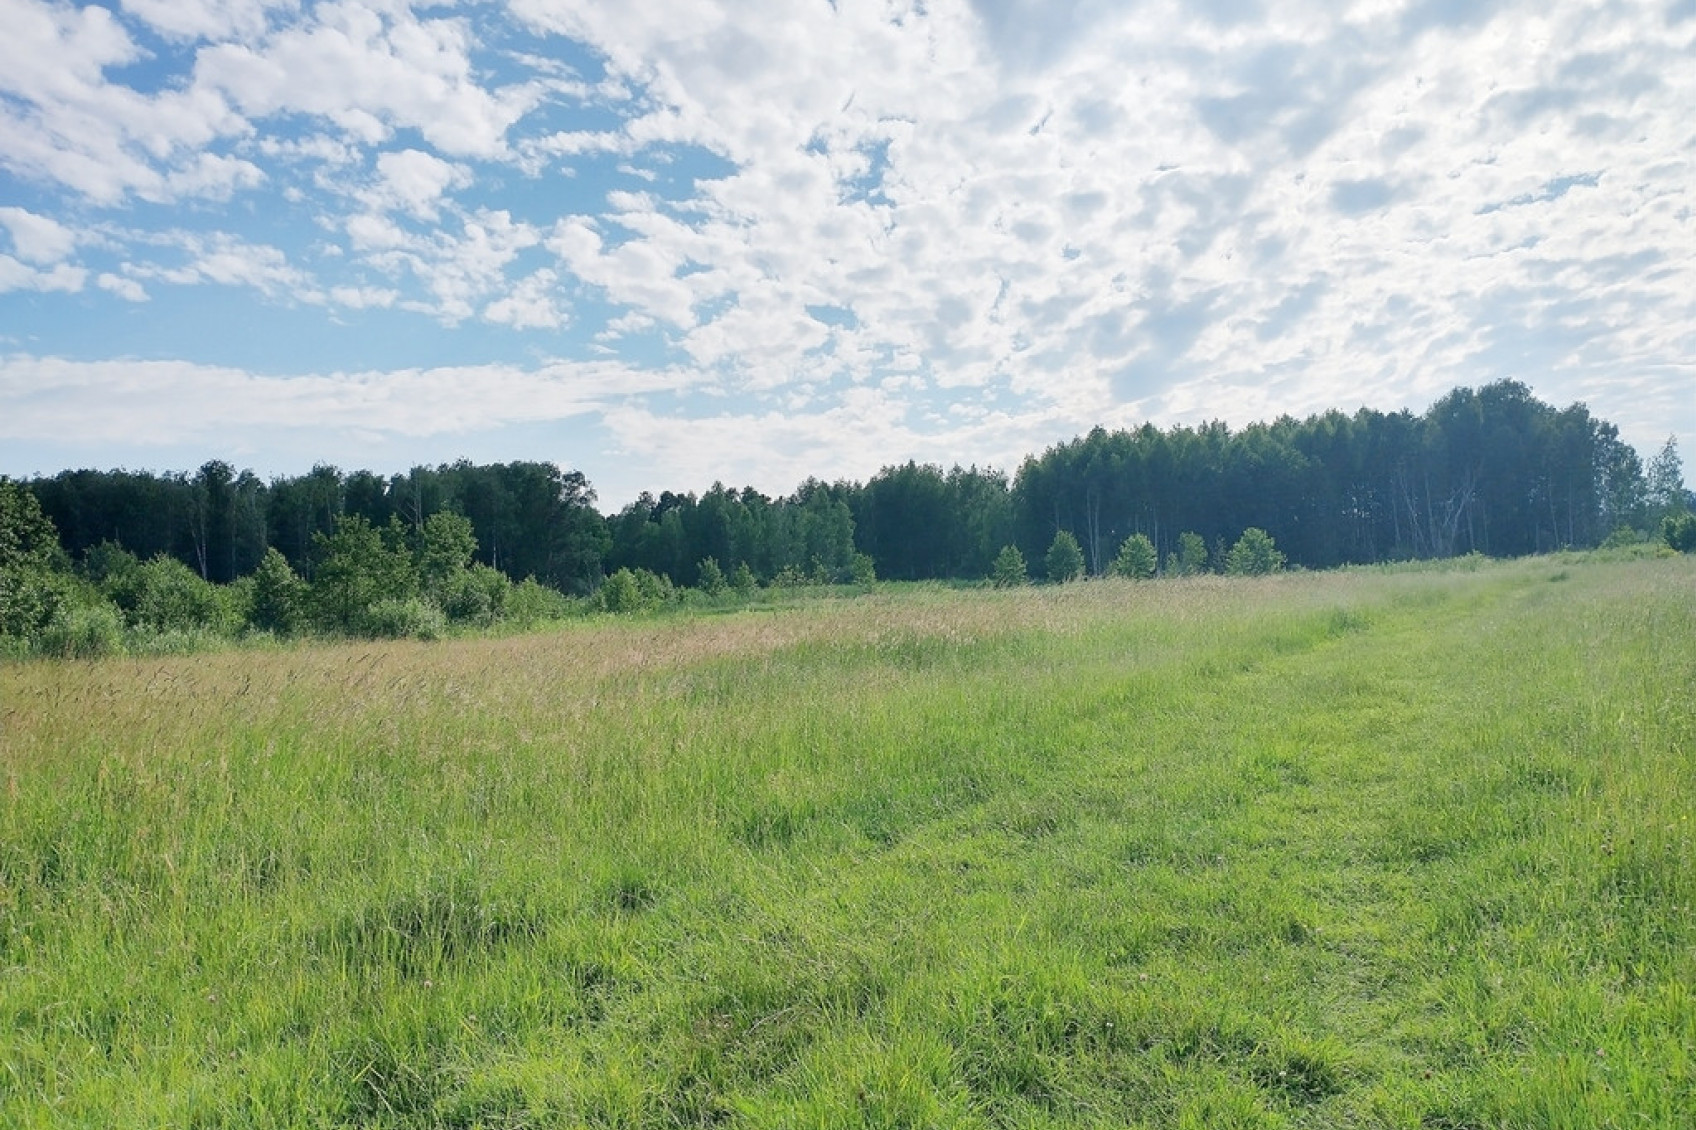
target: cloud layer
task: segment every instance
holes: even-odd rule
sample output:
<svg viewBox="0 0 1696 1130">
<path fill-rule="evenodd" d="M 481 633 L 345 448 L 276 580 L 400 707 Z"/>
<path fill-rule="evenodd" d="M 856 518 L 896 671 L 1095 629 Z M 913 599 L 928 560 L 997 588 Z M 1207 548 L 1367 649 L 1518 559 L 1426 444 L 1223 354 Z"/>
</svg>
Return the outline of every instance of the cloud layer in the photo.
<svg viewBox="0 0 1696 1130">
<path fill-rule="evenodd" d="M 37 0 L 0 0 L 0 161 L 0 419 L 50 459 L 52 430 L 78 412 L 91 433 L 264 447 L 263 430 L 279 417 L 322 428 L 323 457 L 353 464 L 372 433 L 438 438 L 441 459 L 468 430 L 570 420 L 559 461 L 584 468 L 614 498 L 644 487 L 699 487 L 717 476 L 783 490 L 803 473 L 865 475 L 892 458 L 1007 462 L 1090 426 L 1251 419 L 1337 407 L 1420 407 L 1451 386 L 1514 377 L 1553 402 L 1583 399 L 1641 446 L 1696 439 L 1696 258 L 1696 125 L 1696 9 L 1685 3 L 1288 3 L 764 2 L 613 5 L 557 0 L 462 6 L 272 0 L 125 1 L 118 11 Z M 358 357 L 241 359 L 240 328 L 171 315 L 214 294 L 253 322 L 364 328 Z M 102 334 L 145 309 L 158 327 L 143 349 L 112 353 Z M 422 366 L 398 359 L 420 334 L 439 335 L 465 364 Z"/>
</svg>

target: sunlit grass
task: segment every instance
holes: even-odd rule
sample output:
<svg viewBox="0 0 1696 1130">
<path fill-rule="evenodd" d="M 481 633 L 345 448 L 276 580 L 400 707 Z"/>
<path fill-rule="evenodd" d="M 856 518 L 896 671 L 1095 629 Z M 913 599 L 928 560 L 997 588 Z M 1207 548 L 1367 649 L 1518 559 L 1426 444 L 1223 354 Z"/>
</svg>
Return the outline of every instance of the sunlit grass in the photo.
<svg viewBox="0 0 1696 1130">
<path fill-rule="evenodd" d="M 516 638 L 335 646 L 0 668 L 0 1125 L 340 1126 L 1678 1126 L 1696 1106 L 1696 875 L 1690 816 L 1696 804 L 1696 573 L 1687 559 L 1608 562 L 1576 557 L 1431 571 L 1081 585 L 1000 593 L 918 588 L 772 610 L 628 623 L 586 621 Z"/>
</svg>

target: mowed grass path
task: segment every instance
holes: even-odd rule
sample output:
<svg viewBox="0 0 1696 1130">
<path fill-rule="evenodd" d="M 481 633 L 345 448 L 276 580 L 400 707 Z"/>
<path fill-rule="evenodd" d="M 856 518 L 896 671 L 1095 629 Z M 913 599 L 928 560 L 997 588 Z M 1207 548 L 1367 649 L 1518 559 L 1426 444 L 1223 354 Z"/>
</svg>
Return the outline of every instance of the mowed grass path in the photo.
<svg viewBox="0 0 1696 1130">
<path fill-rule="evenodd" d="M 1456 572 L 1352 573 L 963 593 L 919 589 L 771 612 L 592 626 L 517 639 L 334 647 L 0 669 L 0 1123 L 7 1126 L 1488 1127 L 1690 1126 L 1696 1111 L 1696 561 L 1534 560 Z"/>
</svg>

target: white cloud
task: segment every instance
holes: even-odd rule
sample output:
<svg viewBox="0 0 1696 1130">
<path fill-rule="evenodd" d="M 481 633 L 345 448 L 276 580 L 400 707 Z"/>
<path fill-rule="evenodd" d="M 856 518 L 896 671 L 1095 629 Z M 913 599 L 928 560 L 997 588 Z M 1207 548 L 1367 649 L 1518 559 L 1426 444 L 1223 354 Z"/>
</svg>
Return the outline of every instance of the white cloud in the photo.
<svg viewBox="0 0 1696 1130">
<path fill-rule="evenodd" d="M 55 291 L 76 292 L 83 288 L 87 273 L 84 269 L 61 263 L 46 269 L 36 269 L 8 255 L 0 255 L 0 294 L 15 290 L 51 292 Z"/>
<path fill-rule="evenodd" d="M 297 285 L 301 276 L 289 267 L 284 252 L 273 247 L 247 245 L 234 240 L 221 240 L 208 242 L 194 241 L 195 257 L 189 268 L 202 280 L 228 285 L 246 285 L 273 292 Z"/>
<path fill-rule="evenodd" d="M 380 210 L 398 208 L 419 219 L 432 220 L 437 217 L 440 200 L 445 192 L 471 183 L 471 174 L 464 166 L 451 163 L 419 150 L 384 151 L 377 158 L 378 184 L 365 195 L 367 205 Z"/>
<path fill-rule="evenodd" d="M 166 445 L 229 440 L 234 434 L 261 435 L 267 429 L 320 429 L 345 435 L 359 433 L 417 437 L 458 435 L 511 424 L 556 421 L 595 412 L 620 395 L 688 384 L 689 374 L 638 372 L 616 363 L 553 363 L 531 369 L 494 365 L 263 377 L 238 369 L 176 361 L 122 360 L 83 362 L 60 358 L 13 355 L 0 358 L 0 438 L 23 439 L 74 432 L 83 443 Z"/>
<path fill-rule="evenodd" d="M 224 232 L 206 234 L 177 231 L 160 234 L 153 242 L 179 250 L 186 260 L 175 266 L 126 263 L 126 274 L 135 279 L 155 280 L 178 285 L 198 285 L 211 284 L 251 288 L 271 298 L 289 297 L 308 302 L 322 302 L 322 296 L 307 273 L 292 265 L 283 251 L 275 246 L 249 243 L 234 235 Z"/>
<path fill-rule="evenodd" d="M 266 29 L 270 12 L 274 10 L 289 12 L 298 10 L 298 0 L 120 0 L 123 10 L 145 21 L 160 33 L 176 38 L 218 40 L 234 38 L 248 40 L 258 38 Z"/>
<path fill-rule="evenodd" d="M 411 239 L 407 232 L 387 216 L 365 213 L 350 217 L 346 222 L 346 228 L 354 250 L 368 252 L 386 252 L 407 246 Z"/>
<path fill-rule="evenodd" d="M 202 152 L 184 165 L 167 173 L 165 179 L 166 192 L 145 194 L 165 201 L 187 196 L 227 201 L 237 190 L 255 187 L 266 178 L 260 167 L 244 159 Z"/>
<path fill-rule="evenodd" d="M 224 44 L 201 50 L 195 68 L 196 85 L 225 94 L 248 115 L 258 117 L 290 112 L 323 116 L 366 144 L 381 142 L 396 128 L 416 128 L 437 150 L 455 156 L 491 158 L 506 151 L 505 131 L 536 103 L 539 89 L 523 86 L 484 90 L 473 74 L 469 55 L 473 40 L 467 22 L 459 19 L 420 19 L 406 6 L 388 5 L 381 9 L 350 2 L 318 5 L 309 24 L 279 30 L 259 46 Z"/>
<path fill-rule="evenodd" d="M 96 277 L 96 286 L 130 302 L 142 302 L 150 300 L 148 294 L 135 280 L 108 272 L 103 272 Z"/>
<path fill-rule="evenodd" d="M 365 262 L 395 278 L 410 276 L 424 286 L 428 296 L 410 299 L 403 306 L 453 324 L 473 316 L 478 305 L 496 295 L 510 294 L 506 271 L 524 251 L 540 244 L 542 237 L 532 226 L 514 220 L 507 211 L 479 211 L 463 218 L 457 235 L 441 228 L 426 234 L 409 232 L 386 218 L 364 215 L 350 220 L 349 233 Z M 542 313 L 532 294 L 522 305 L 531 315 Z M 503 321 L 519 316 L 519 306 L 503 309 L 508 315 Z"/>
<path fill-rule="evenodd" d="M 9 33 L 0 42 L 0 87 L 23 97 L 51 91 L 72 91 L 99 81 L 104 67 L 135 61 L 141 52 L 112 13 L 101 7 L 74 8 L 66 4 L 45 3 L 40 0 L 0 0 L 0 10 Z"/>
<path fill-rule="evenodd" d="M 557 273 L 548 269 L 542 269 L 522 280 L 505 296 L 489 304 L 484 312 L 484 318 L 491 322 L 508 325 L 516 329 L 556 329 L 564 323 L 565 316 L 557 304 Z"/>
<path fill-rule="evenodd" d="M 587 154 L 626 153 L 634 150 L 637 144 L 622 131 L 561 131 L 538 138 L 529 138 L 519 141 L 516 147 L 522 156 L 526 170 L 535 173 L 545 167 L 550 158 L 572 158 Z"/>
<path fill-rule="evenodd" d="M 267 157 L 288 161 L 311 161 L 335 168 L 357 164 L 362 158 L 363 150 L 344 139 L 321 134 L 313 134 L 300 138 L 290 138 L 267 135 L 259 138 L 256 144 L 258 151 Z"/>
<path fill-rule="evenodd" d="M 53 219 L 15 207 L 0 207 L 0 225 L 8 229 L 15 252 L 19 258 L 36 265 L 46 265 L 56 263 L 68 257 L 75 248 L 77 241 L 76 234 Z"/>
<path fill-rule="evenodd" d="M 128 192 L 163 201 L 172 195 L 167 173 L 157 164 L 244 128 L 216 93 L 194 89 L 172 89 L 150 97 L 106 80 L 105 69 L 139 60 L 142 53 L 111 12 L 99 7 L 74 8 L 41 0 L 0 0 L 0 25 L 8 30 L 0 39 L 0 92 L 12 96 L 0 102 L 0 164 L 23 176 L 57 182 L 101 204 L 118 203 Z"/>
<path fill-rule="evenodd" d="M 700 489 L 714 481 L 751 485 L 770 494 L 787 493 L 806 478 L 865 480 L 885 466 L 912 458 L 938 460 L 939 452 L 962 453 L 961 462 L 1012 470 L 1030 449 L 1031 435 L 1053 436 L 1063 421 L 1044 413 L 1011 414 L 991 409 L 943 418 L 916 413 L 899 390 L 856 388 L 834 405 L 801 410 L 729 411 L 707 416 L 668 414 L 634 401 L 610 406 L 602 419 L 617 444 L 604 473 L 591 473 L 605 503 L 615 504 L 656 483 Z"/>
<path fill-rule="evenodd" d="M 390 288 L 337 286 L 330 289 L 329 297 L 332 302 L 350 309 L 387 308 L 391 307 L 400 299 L 400 291 Z"/>
<path fill-rule="evenodd" d="M 1365 388 L 1405 403 L 1458 383 L 1519 376 L 1560 399 L 1583 373 L 1606 389 L 1650 358 L 1677 359 L 1691 321 L 1696 268 L 1660 250 L 1696 242 L 1675 105 L 1696 103 L 1696 73 L 1676 62 L 1692 44 L 1647 10 L 1505 8 L 1461 21 L 1362 4 L 1340 18 L 1324 5 L 1113 6 L 932 3 L 922 10 L 847 3 L 779 13 L 758 5 L 678 4 L 637 14 L 572 3 L 525 0 L 514 8 L 535 26 L 592 42 L 651 107 L 627 123 L 623 147 L 605 134 L 559 134 L 558 151 L 639 153 L 658 141 L 704 144 L 737 167 L 686 202 L 615 195 L 609 215 L 566 220 L 549 243 L 565 267 L 629 311 L 682 329 L 691 357 L 755 390 L 889 370 L 895 356 L 921 356 L 934 387 L 1010 384 L 1074 424 L 1135 422 L 1139 413 L 1252 417 L 1356 402 Z M 827 335 L 808 310 L 822 305 L 850 315 Z"/>
</svg>

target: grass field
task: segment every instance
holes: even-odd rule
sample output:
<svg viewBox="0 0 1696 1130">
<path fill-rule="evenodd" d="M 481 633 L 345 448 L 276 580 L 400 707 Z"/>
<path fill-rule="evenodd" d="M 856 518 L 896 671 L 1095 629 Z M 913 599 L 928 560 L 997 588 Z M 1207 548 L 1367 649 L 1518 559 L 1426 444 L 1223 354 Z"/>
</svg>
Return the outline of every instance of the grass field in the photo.
<svg viewBox="0 0 1696 1130">
<path fill-rule="evenodd" d="M 1696 1116 L 1696 558 L 1611 562 L 1573 556 L 1446 571 L 1354 572 L 978 592 L 913 589 L 771 611 L 575 626 L 542 636 L 0 666 L 0 1126 L 748 1127 L 1680 1127 Z"/>
</svg>

